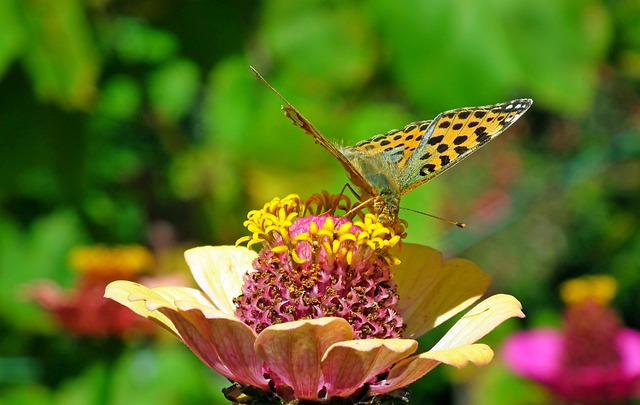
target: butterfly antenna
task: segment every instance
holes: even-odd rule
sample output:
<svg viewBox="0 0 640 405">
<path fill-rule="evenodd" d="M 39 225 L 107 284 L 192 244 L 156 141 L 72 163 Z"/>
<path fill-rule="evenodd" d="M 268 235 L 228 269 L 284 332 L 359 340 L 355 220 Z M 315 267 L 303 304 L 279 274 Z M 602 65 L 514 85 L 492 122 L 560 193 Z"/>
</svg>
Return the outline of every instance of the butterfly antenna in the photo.
<svg viewBox="0 0 640 405">
<path fill-rule="evenodd" d="M 253 66 L 249 66 L 252 71 L 263 84 L 264 84 L 279 97 L 282 101 L 286 103 L 287 105 L 292 107 L 290 103 L 272 86 L 264 79 L 261 75 Z"/>
<path fill-rule="evenodd" d="M 466 228 L 466 224 L 461 222 L 451 220 L 440 217 L 430 214 L 416 210 L 408 208 L 400 207 L 401 209 L 416 213 L 430 217 L 436 219 L 441 220 L 452 225 L 456 226 L 460 228 Z"/>
<path fill-rule="evenodd" d="M 285 113 L 285 114 L 293 123 L 296 126 L 300 128 L 315 139 L 316 143 L 319 143 L 328 150 L 336 157 L 339 152 L 336 147 L 326 140 L 326 138 L 289 102 L 272 86 L 258 73 L 256 69 L 251 66 L 249 67 L 261 82 L 262 82 L 282 100 L 286 105 L 281 107 Z"/>
</svg>

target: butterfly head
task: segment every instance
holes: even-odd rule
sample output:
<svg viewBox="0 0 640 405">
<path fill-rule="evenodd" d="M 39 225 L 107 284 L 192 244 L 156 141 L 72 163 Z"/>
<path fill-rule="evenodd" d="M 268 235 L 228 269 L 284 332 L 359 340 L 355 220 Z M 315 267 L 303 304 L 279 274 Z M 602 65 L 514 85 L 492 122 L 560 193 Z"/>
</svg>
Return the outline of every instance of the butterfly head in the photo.
<svg viewBox="0 0 640 405">
<path fill-rule="evenodd" d="M 370 189 L 359 188 L 363 195 L 364 199 L 369 199 L 371 202 L 369 206 L 373 213 L 377 215 L 381 222 L 385 225 L 393 225 L 397 219 L 399 210 L 400 196 L 397 187 L 391 178 L 382 172 L 374 173 L 371 171 L 365 171 L 367 180 L 373 187 Z"/>
</svg>

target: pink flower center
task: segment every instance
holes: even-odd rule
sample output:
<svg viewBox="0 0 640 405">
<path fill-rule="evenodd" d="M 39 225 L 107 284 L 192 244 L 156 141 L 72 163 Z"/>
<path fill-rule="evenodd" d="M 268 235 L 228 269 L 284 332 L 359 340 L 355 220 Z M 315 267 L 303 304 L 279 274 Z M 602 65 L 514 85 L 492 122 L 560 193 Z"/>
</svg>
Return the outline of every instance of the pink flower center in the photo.
<svg viewBox="0 0 640 405">
<path fill-rule="evenodd" d="M 562 362 L 566 368 L 574 368 L 595 366 L 600 367 L 617 366 L 620 362 L 620 356 L 615 343 L 622 326 L 617 316 L 609 307 L 608 307 L 589 300 L 568 306 L 565 315 L 565 330 L 563 346 L 564 350 Z"/>
<path fill-rule="evenodd" d="M 379 253 L 371 244 L 358 242 L 364 237 L 362 228 L 343 217 L 322 215 L 299 218 L 292 222 L 287 234 L 271 240 L 280 242 L 266 246 L 261 250 L 253 265 L 255 271 L 245 275 L 242 295 L 235 299 L 236 315 L 258 333 L 270 325 L 297 320 L 332 316 L 341 317 L 351 323 L 356 338 L 399 338 L 406 327 L 397 311 L 398 299 L 397 288 L 392 279 L 388 255 Z"/>
</svg>

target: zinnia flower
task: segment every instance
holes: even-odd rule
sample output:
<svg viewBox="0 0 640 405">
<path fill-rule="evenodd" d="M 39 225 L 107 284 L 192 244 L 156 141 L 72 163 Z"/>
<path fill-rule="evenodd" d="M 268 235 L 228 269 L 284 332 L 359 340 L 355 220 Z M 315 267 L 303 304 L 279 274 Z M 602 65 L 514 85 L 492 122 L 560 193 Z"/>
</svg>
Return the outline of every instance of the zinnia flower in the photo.
<svg viewBox="0 0 640 405">
<path fill-rule="evenodd" d="M 74 335 L 99 337 L 120 336 L 131 333 L 151 333 L 155 325 L 148 321 L 137 316 L 114 302 L 103 297 L 104 289 L 109 282 L 120 279 L 141 280 L 142 274 L 150 270 L 153 264 L 153 257 L 146 248 L 136 245 L 130 245 L 110 248 L 103 246 L 76 247 L 70 254 L 70 266 L 80 274 L 75 286 L 67 292 L 63 290 L 56 284 L 49 280 L 36 281 L 27 287 L 28 295 L 42 307 L 53 314 L 63 329 Z"/>
<path fill-rule="evenodd" d="M 286 402 L 363 403 L 387 395 L 404 398 L 406 394 L 401 389 L 420 378 L 441 363 L 462 367 L 471 362 L 479 366 L 488 364 L 494 355 L 489 346 L 474 343 L 506 319 L 523 316 L 519 302 L 509 295 L 495 295 L 483 301 L 458 321 L 430 351 L 415 355 L 417 344 L 415 339 L 469 306 L 483 294 L 489 283 L 489 276 L 471 262 L 461 259 L 444 260 L 439 252 L 424 246 L 400 243 L 404 234 L 402 224 L 384 227 L 374 215 L 358 213 L 355 220 L 331 214 L 338 206 L 350 213 L 350 202 L 344 197 L 336 198 L 323 193 L 305 201 L 294 195 L 267 203 L 263 209 L 250 212 L 245 223 L 252 235 L 237 241 L 251 246 L 262 244 L 259 254 L 244 246 L 206 246 L 189 250 L 184 254 L 200 290 L 183 287 L 147 288 L 130 281 L 115 281 L 108 286 L 105 294 L 141 315 L 154 320 L 176 334 L 206 365 L 236 383 L 224 393 L 233 402 Z"/>
<path fill-rule="evenodd" d="M 561 288 L 561 297 L 566 304 L 564 330 L 542 329 L 516 333 L 508 339 L 503 349 L 503 355 L 508 366 L 517 374 L 543 384 L 559 400 L 574 403 L 597 404 L 609 404 L 640 397 L 640 332 L 623 327 L 615 312 L 608 304 L 616 289 L 615 281 L 608 276 L 591 276 L 567 281 Z"/>
</svg>

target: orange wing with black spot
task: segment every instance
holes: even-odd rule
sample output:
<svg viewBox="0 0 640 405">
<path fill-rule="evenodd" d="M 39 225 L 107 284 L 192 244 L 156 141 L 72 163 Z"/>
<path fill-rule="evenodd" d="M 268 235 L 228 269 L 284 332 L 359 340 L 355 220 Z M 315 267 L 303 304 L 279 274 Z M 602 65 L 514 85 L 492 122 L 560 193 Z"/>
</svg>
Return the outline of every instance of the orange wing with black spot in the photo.
<svg viewBox="0 0 640 405">
<path fill-rule="evenodd" d="M 367 140 L 358 143 L 351 147 L 346 148 L 347 150 L 360 152 L 373 155 L 380 154 L 384 156 L 384 160 L 394 163 L 398 169 L 402 169 L 411 156 L 420 145 L 423 136 L 431 121 L 419 121 L 407 125 L 401 130 L 393 130 L 383 135 L 377 135 Z"/>
<path fill-rule="evenodd" d="M 399 189 L 400 195 L 404 195 L 433 178 L 441 174 L 502 133 L 526 112 L 532 104 L 532 99 L 516 99 L 508 102 L 487 106 L 456 109 L 442 113 L 429 123 L 424 130 L 420 130 L 423 126 L 412 127 L 413 123 L 400 132 L 416 134 L 402 149 L 402 157 L 397 161 L 403 166 L 396 179 Z M 385 140 L 379 139 L 377 144 L 391 142 L 394 137 L 393 132 L 386 135 Z M 420 136 L 422 136 L 417 147 L 412 141 Z"/>
</svg>

